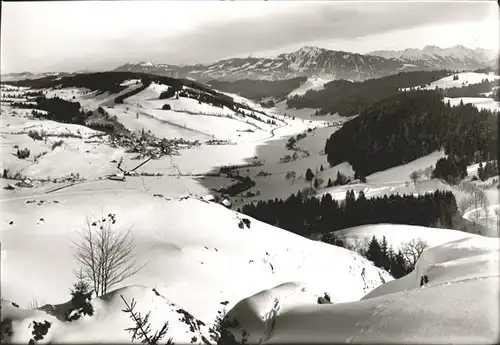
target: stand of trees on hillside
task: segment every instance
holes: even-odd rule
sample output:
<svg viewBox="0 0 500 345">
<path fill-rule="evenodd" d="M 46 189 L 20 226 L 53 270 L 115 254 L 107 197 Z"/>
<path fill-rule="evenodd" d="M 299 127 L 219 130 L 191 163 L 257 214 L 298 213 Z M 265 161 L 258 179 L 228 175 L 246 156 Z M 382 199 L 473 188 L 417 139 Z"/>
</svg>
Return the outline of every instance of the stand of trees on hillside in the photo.
<svg viewBox="0 0 500 345">
<path fill-rule="evenodd" d="M 449 88 L 442 90 L 443 95 L 451 98 L 466 97 L 486 97 L 482 94 L 492 91 L 493 87 L 498 85 L 498 81 L 488 81 L 487 79 L 483 79 L 482 82 L 474 84 L 469 85 L 465 85 L 461 87 L 457 87 Z"/>
<path fill-rule="evenodd" d="M 498 88 L 494 90 L 493 93 L 493 99 L 498 102 L 500 102 L 500 88 Z"/>
<path fill-rule="evenodd" d="M 320 109 L 318 113 L 319 115 L 331 113 L 333 114 L 337 113 L 341 116 L 350 116 L 358 114 L 372 103 L 401 92 L 400 89 L 413 87 L 417 85 L 427 85 L 432 82 L 452 74 L 451 71 L 442 70 L 444 71 L 427 71 L 403 72 L 377 79 L 371 79 L 361 82 L 353 82 L 346 80 L 335 80 L 324 85 L 324 90 L 308 90 L 305 95 L 292 97 L 287 100 L 287 105 L 292 108 L 313 108 Z"/>
<path fill-rule="evenodd" d="M 302 76 L 290 79 L 272 81 L 264 80 L 259 80 L 243 79 L 232 82 L 215 80 L 209 81 L 207 84 L 220 91 L 238 94 L 244 97 L 258 101 L 262 99 L 262 98 L 271 97 L 279 99 L 285 98 L 289 93 L 296 89 L 308 79 Z"/>
<path fill-rule="evenodd" d="M 497 115 L 487 110 L 479 110 L 470 104 L 453 107 L 442 102 L 442 95 L 435 91 L 418 91 L 401 93 L 373 104 L 362 112 L 359 116 L 348 122 L 339 130 L 332 134 L 325 144 L 325 152 L 331 166 L 347 161 L 352 165 L 358 177 L 363 177 L 375 172 L 404 164 L 443 148 L 450 157 L 451 165 L 455 165 L 452 176 L 460 178 L 463 166 L 497 157 L 498 151 L 498 135 L 499 125 Z M 437 177 L 443 177 L 438 168 Z"/>
<path fill-rule="evenodd" d="M 427 247 L 428 249 L 428 244 L 420 239 L 416 238 L 408 242 L 403 244 L 399 250 L 395 251 L 388 243 L 384 235 L 381 240 L 373 236 L 366 248 L 355 248 L 351 245 L 338 237 L 333 233 L 329 233 L 322 236 L 321 241 L 327 243 L 337 246 L 356 251 L 369 260 L 372 261 L 375 266 L 383 269 L 390 273 L 393 277 L 397 279 L 402 277 L 414 270 L 417 261 Z M 421 284 L 423 285 L 425 279 L 422 279 Z"/>
<path fill-rule="evenodd" d="M 11 105 L 16 108 L 33 109 L 32 114 L 34 117 L 47 119 L 63 123 L 69 123 L 83 125 L 85 124 L 86 115 L 84 111 L 80 110 L 80 103 L 67 101 L 58 97 L 48 98 L 42 96 L 37 98 L 32 102 L 16 102 Z M 35 109 L 47 111 L 48 113 L 37 112 Z"/>
<path fill-rule="evenodd" d="M 346 193 L 345 201 L 334 200 L 330 194 L 325 194 L 321 199 L 313 197 L 305 196 L 300 192 L 293 194 L 285 200 L 279 199 L 261 201 L 244 206 L 238 211 L 256 219 L 306 237 L 312 234 L 325 233 L 354 226 L 381 223 L 406 224 L 410 225 L 452 227 L 454 217 L 458 211 L 456 201 L 452 192 L 446 192 L 438 191 L 419 196 L 407 195 L 394 195 L 367 199 L 362 190 L 356 199 L 354 192 L 351 190 Z"/>
<path fill-rule="evenodd" d="M 134 79 L 141 79 L 143 83 L 149 84 L 155 82 L 171 86 L 178 89 L 182 88 L 183 83 L 177 79 L 167 77 L 134 72 L 129 72 L 107 71 L 109 72 L 85 73 L 61 77 L 57 76 L 51 76 L 35 79 L 15 81 L 8 83 L 17 86 L 30 87 L 36 89 L 46 88 L 73 87 L 86 88 L 93 91 L 98 91 L 98 93 L 108 92 L 113 93 L 118 93 L 127 87 L 121 85 L 124 81 Z"/>
</svg>

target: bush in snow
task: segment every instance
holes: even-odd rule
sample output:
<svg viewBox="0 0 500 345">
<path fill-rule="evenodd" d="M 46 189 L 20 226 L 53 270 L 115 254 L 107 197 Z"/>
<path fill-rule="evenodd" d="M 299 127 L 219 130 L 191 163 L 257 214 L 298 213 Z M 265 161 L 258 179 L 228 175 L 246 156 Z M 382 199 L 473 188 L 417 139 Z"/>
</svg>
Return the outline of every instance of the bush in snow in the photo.
<svg viewBox="0 0 500 345">
<path fill-rule="evenodd" d="M 23 149 L 18 149 L 16 154 L 19 159 L 24 159 L 29 157 L 31 153 L 29 149 L 27 148 Z"/>
<path fill-rule="evenodd" d="M 59 140 L 53 143 L 51 149 L 52 147 L 52 151 L 56 148 L 63 145 L 64 143 L 64 141 L 63 140 Z"/>
<path fill-rule="evenodd" d="M 171 106 L 169 104 L 165 104 L 162 106 L 162 110 L 171 110 Z"/>
<path fill-rule="evenodd" d="M 43 340 L 44 336 L 47 334 L 49 329 L 51 325 L 51 323 L 47 321 L 41 322 L 39 322 L 33 321 L 33 329 L 32 334 L 34 337 L 29 340 L 29 345 L 31 345 L 36 344 L 39 340 Z"/>
<path fill-rule="evenodd" d="M 413 183 L 414 183 L 415 186 L 417 182 L 421 177 L 423 173 L 421 170 L 417 170 L 419 171 L 415 171 L 411 172 L 409 176 Z"/>
<path fill-rule="evenodd" d="M 168 88 L 168 89 L 160 94 L 159 99 L 166 99 L 174 97 L 176 94 L 173 88 Z"/>
<path fill-rule="evenodd" d="M 320 297 L 318 297 L 317 303 L 320 304 L 331 304 L 331 300 L 329 295 L 326 293 L 325 292 L 324 296 Z"/>
<path fill-rule="evenodd" d="M 220 339 L 222 334 L 227 331 L 223 328 L 223 321 L 227 313 L 226 309 L 224 307 L 223 309 L 218 311 L 218 315 L 215 318 L 213 325 L 209 329 L 210 339 L 216 343 L 218 343 Z"/>
<path fill-rule="evenodd" d="M 420 282 L 420 287 L 421 287 L 428 283 L 429 281 L 428 277 L 429 276 L 425 275 L 421 277 Z"/>
<path fill-rule="evenodd" d="M 287 172 L 285 175 L 285 179 L 288 180 L 292 179 L 292 180 L 296 178 L 296 174 L 295 171 L 289 171 L 291 172 Z"/>
<path fill-rule="evenodd" d="M 43 135 L 41 135 L 38 131 L 32 130 L 31 130 L 28 132 L 28 136 L 34 140 L 43 140 Z"/>
</svg>

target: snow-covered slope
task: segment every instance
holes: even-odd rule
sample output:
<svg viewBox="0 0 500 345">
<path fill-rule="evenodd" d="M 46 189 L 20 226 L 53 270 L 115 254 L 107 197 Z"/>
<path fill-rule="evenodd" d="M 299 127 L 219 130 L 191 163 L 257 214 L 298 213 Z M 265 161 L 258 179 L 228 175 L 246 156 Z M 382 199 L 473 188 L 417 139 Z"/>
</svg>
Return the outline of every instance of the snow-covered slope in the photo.
<svg viewBox="0 0 500 345">
<path fill-rule="evenodd" d="M 292 91 L 288 96 L 289 97 L 295 96 L 296 95 L 300 96 L 305 94 L 308 90 L 314 90 L 316 91 L 321 90 L 324 88 L 324 84 L 328 83 L 329 82 L 333 80 L 319 77 L 318 76 L 314 76 L 307 79 L 307 81 L 300 85 L 300 87 Z"/>
<path fill-rule="evenodd" d="M 85 224 L 85 218 L 115 212 L 117 221 L 116 228 L 120 231 L 131 228 L 137 250 L 139 263 L 147 263 L 144 269 L 126 281 L 126 285 L 140 284 L 157 290 L 161 295 L 206 323 L 210 323 L 216 315 L 222 301 L 229 301 L 229 307 L 245 297 L 287 282 L 297 282 L 305 284 L 313 299 L 328 293 L 334 302 L 343 302 L 356 300 L 391 277 L 355 253 L 320 242 L 312 241 L 252 219 L 249 226 L 239 227 L 243 216 L 216 204 L 192 197 L 170 200 L 139 191 L 117 188 L 109 190 L 72 191 L 68 189 L 35 197 L 3 199 L 1 235 L 2 249 L 2 297 L 24 306 L 34 295 L 48 303 L 57 304 L 69 300 L 69 289 L 74 281 L 73 269 L 77 269 L 76 263 L 72 258 L 71 241 Z M 109 341 L 123 341 L 123 323 L 108 323 Z M 103 325 L 98 322 L 89 322 L 85 327 L 87 333 L 101 332 Z M 140 300 L 154 298 L 149 290 L 138 290 Z M 74 339 L 70 334 L 65 338 L 55 329 L 54 339 Z M 111 315 L 105 315 L 104 320 L 112 320 Z M 116 308 L 122 307 L 115 298 Z M 114 309 L 105 313 L 119 313 Z M 183 337 L 174 340 L 184 342 Z M 67 331 L 63 326 L 59 332 Z"/>
<path fill-rule="evenodd" d="M 377 240 L 381 240 L 385 235 L 388 245 L 396 251 L 400 249 L 405 243 L 419 239 L 426 242 L 430 246 L 435 246 L 452 241 L 470 236 L 470 234 L 465 232 L 455 230 L 434 228 L 399 224 L 375 224 L 369 225 L 358 226 L 341 230 L 334 232 L 335 236 L 343 240 L 354 247 L 365 244 L 371 240 L 374 235 Z"/>
<path fill-rule="evenodd" d="M 262 339 L 266 343 L 379 343 L 392 344 L 415 343 L 492 344 L 500 340 L 500 322 L 498 305 L 500 293 L 500 284 L 498 272 L 499 256 L 499 241 L 479 236 L 471 236 L 428 249 L 420 258 L 414 271 L 403 278 L 386 283 L 365 296 L 361 301 L 348 303 L 325 305 L 305 305 L 280 309 L 283 289 L 271 291 L 265 294 L 275 298 L 274 303 L 262 298 L 262 292 L 241 302 L 228 313 L 226 319 L 227 325 L 233 324 L 231 330 L 237 341 L 241 341 L 243 330 L 249 343 L 258 342 Z"/>
<path fill-rule="evenodd" d="M 496 101 L 492 98 L 480 97 L 462 97 L 454 98 L 444 97 L 443 102 L 449 102 L 451 106 L 458 106 L 462 101 L 464 105 L 465 104 L 471 104 L 475 106 L 480 110 L 485 109 L 494 112 L 500 111 L 500 102 Z"/>
<path fill-rule="evenodd" d="M 490 81 L 490 82 L 499 80 L 500 76 L 482 73 L 470 72 L 464 72 L 453 75 L 445 77 L 433 82 L 428 86 L 421 88 L 424 89 L 429 89 L 433 90 L 437 87 L 441 89 L 444 89 L 456 87 L 460 87 L 480 83 L 484 80 Z M 458 79 L 454 80 L 454 76 L 458 76 Z"/>
</svg>

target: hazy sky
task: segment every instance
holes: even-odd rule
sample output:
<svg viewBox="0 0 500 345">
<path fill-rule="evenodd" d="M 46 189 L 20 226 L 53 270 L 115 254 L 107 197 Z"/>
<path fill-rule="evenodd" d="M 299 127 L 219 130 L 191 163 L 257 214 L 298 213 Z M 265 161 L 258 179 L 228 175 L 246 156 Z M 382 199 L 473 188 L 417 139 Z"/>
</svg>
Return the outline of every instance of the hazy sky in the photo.
<svg viewBox="0 0 500 345">
<path fill-rule="evenodd" d="M 313 45 L 331 49 L 363 53 L 383 49 L 423 48 L 426 44 L 447 47 L 459 44 L 472 48 L 481 47 L 498 51 L 499 9 L 496 1 L 447 2 L 380 2 L 252 1 L 82 1 L 38 2 L 3 2 L 1 25 L 1 73 L 21 72 L 70 71 L 86 69 L 98 70 L 114 68 L 126 62 L 151 61 L 156 63 L 187 64 L 212 62 L 222 58 L 253 56 L 271 56 L 295 50 L 305 45 Z"/>
</svg>

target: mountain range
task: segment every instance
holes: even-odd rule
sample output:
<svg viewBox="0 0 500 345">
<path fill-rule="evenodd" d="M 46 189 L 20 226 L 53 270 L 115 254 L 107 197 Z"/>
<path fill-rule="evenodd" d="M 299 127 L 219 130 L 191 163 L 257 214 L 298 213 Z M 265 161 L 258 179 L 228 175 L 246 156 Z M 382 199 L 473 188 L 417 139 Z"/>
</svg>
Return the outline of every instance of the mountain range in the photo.
<svg viewBox="0 0 500 345">
<path fill-rule="evenodd" d="M 345 79 L 357 81 L 373 78 L 377 78 L 403 71 L 448 69 L 455 70 L 472 70 L 495 65 L 497 56 L 494 51 L 479 48 L 471 49 L 458 45 L 450 48 L 441 48 L 434 46 L 427 46 L 423 49 L 408 49 L 400 51 L 376 51 L 366 54 L 362 54 L 324 49 L 316 47 L 306 46 L 294 52 L 281 54 L 274 58 L 264 57 L 233 58 L 221 60 L 214 63 L 181 66 L 166 64 L 157 64 L 150 62 L 127 63 L 116 68 L 115 71 L 125 71 L 142 72 L 163 75 L 172 77 L 193 79 L 201 81 L 207 81 L 212 79 L 231 81 L 242 79 L 279 80 L 288 79 L 300 76 L 318 76 L 333 79 Z"/>
</svg>

